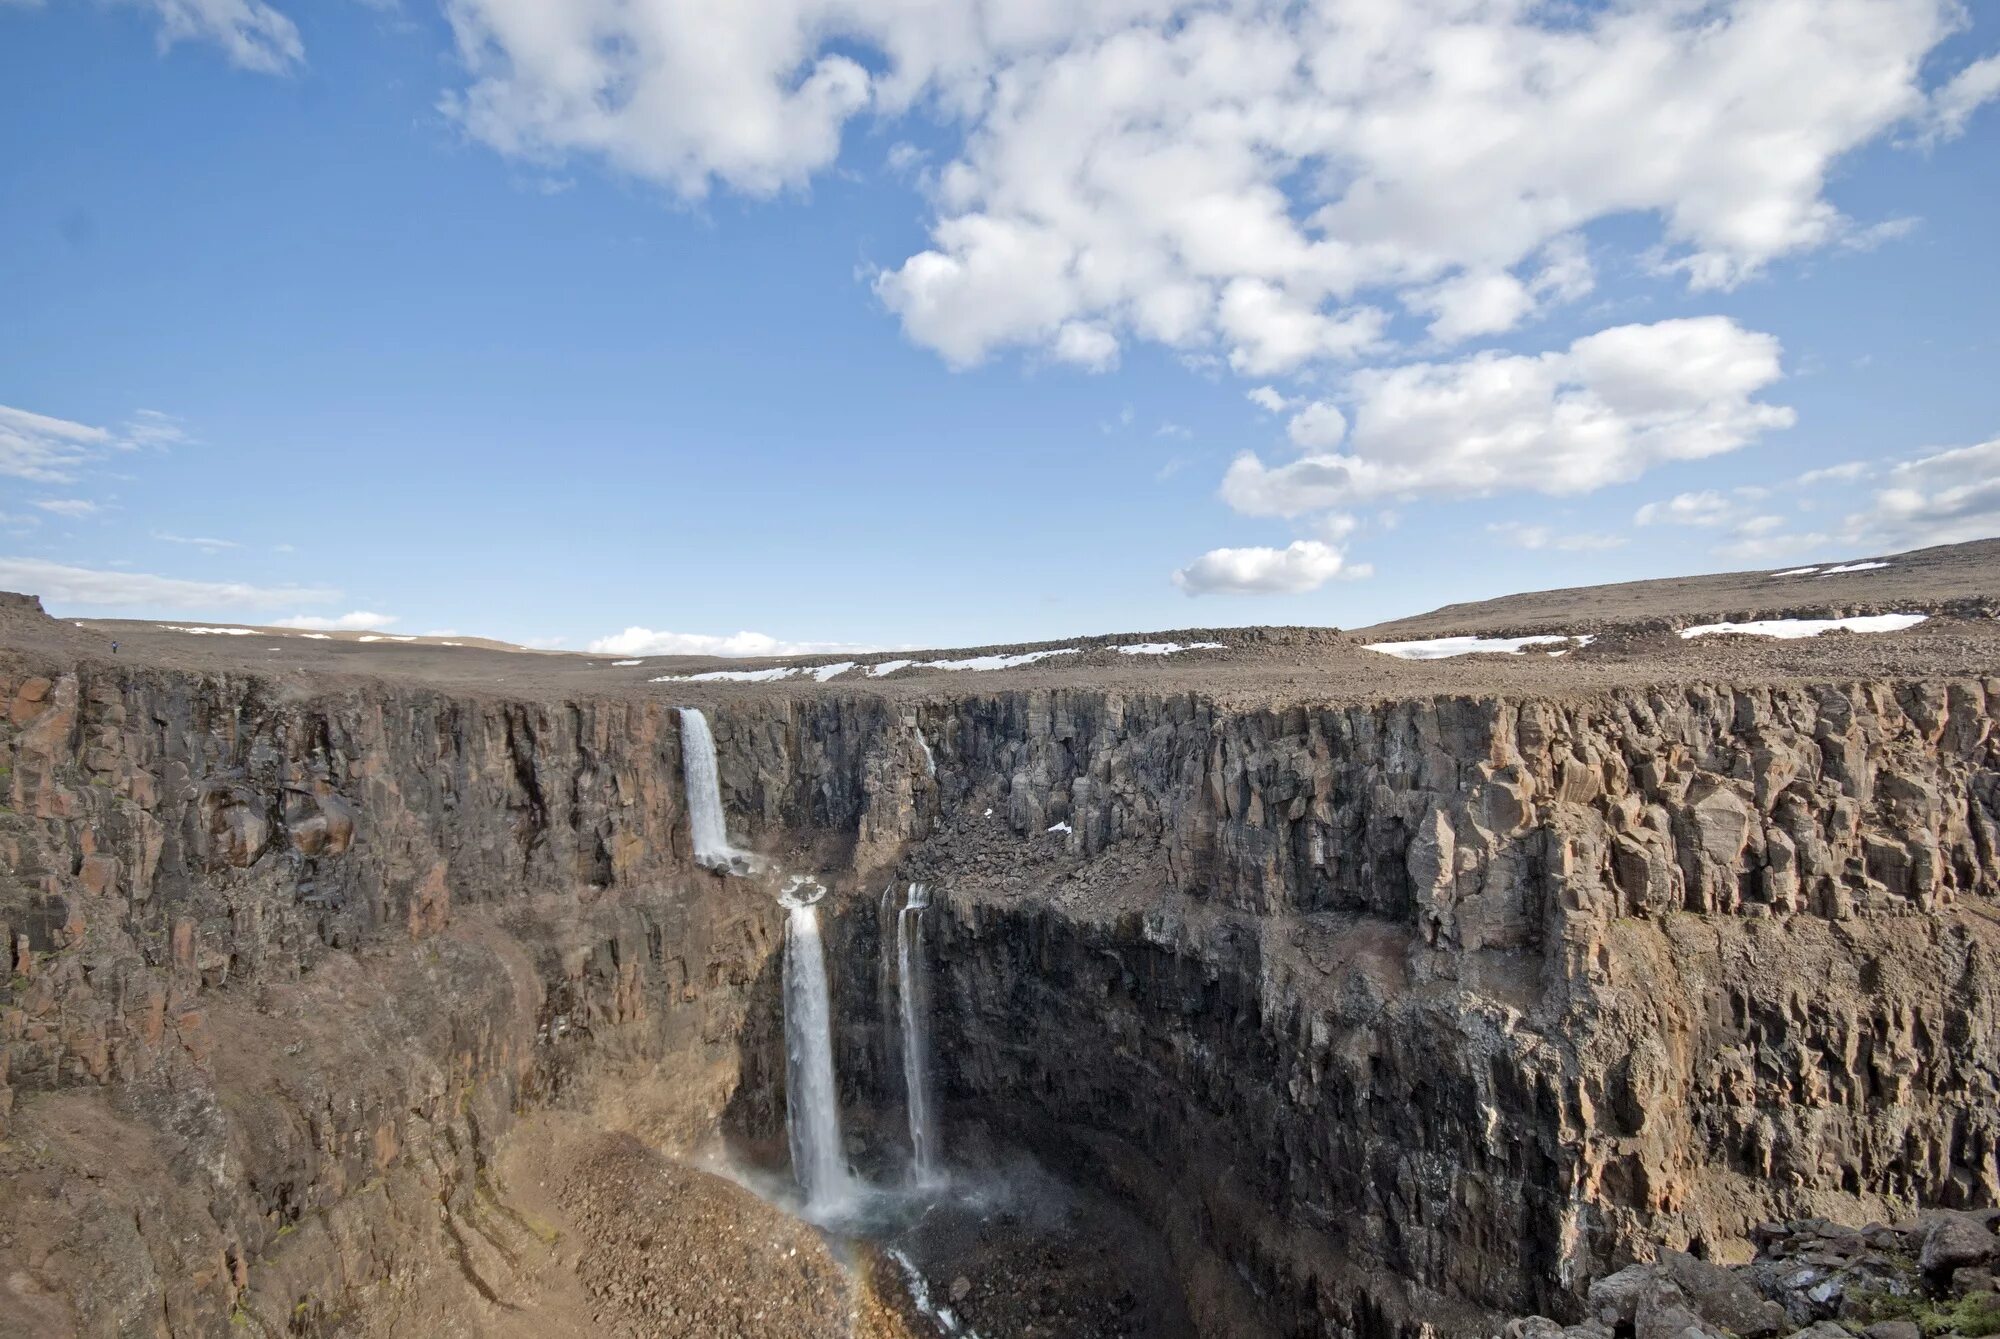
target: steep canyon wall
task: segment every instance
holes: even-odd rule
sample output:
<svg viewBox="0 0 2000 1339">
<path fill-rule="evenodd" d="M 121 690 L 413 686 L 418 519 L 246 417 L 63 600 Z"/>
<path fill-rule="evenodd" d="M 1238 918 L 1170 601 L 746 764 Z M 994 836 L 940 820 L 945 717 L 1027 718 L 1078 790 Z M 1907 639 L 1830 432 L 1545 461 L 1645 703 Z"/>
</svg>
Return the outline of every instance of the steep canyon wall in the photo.
<svg viewBox="0 0 2000 1339">
<path fill-rule="evenodd" d="M 930 878 L 937 1070 L 949 1127 L 983 1124 L 1115 1183 L 1169 1231 L 1212 1333 L 1354 1329 L 1470 1331 L 1489 1313 L 1570 1308 L 1588 1278 L 1666 1243 L 1727 1256 L 1757 1218 L 1824 1210 L 1854 1219 L 1923 1201 L 1995 1203 L 2000 1135 L 2000 776 L 1992 727 L 2000 681 L 1620 691 L 1581 701 L 1457 699 L 1235 709 L 1198 695 L 1060 691 L 742 695 L 710 709 L 734 833 L 787 865 L 836 873 L 830 941 L 843 1085 L 856 1112 L 898 1104 L 900 1073 L 883 1021 L 879 894 L 888 879 Z M 676 720 L 664 699 L 551 700 L 0 658 L 0 906 L 12 967 L 0 1005 L 0 1173 L 31 1214 L 0 1236 L 14 1312 L 96 1333 L 214 1333 L 238 1316 L 280 1332 L 419 1321 L 448 1333 L 453 1296 L 494 1290 L 513 1233 L 482 1182 L 494 1149 L 521 1111 L 556 1103 L 674 1148 L 716 1127 L 765 1148 L 783 1119 L 775 969 L 780 912 L 752 887 L 693 868 L 684 821 Z"/>
</svg>

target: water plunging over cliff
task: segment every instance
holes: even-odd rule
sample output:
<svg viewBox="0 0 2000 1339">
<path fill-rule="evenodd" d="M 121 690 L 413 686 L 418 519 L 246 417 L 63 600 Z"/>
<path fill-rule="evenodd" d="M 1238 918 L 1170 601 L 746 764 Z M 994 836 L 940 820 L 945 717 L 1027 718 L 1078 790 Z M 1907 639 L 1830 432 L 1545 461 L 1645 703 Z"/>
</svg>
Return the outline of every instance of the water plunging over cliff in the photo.
<svg viewBox="0 0 2000 1339">
<path fill-rule="evenodd" d="M 845 1161 L 832 1059 L 830 994 L 816 905 L 824 890 L 810 880 L 794 877 L 779 898 L 789 910 L 784 959 L 784 1021 L 787 1057 L 787 1128 L 794 1174 L 806 1198 L 806 1216 L 819 1220 L 838 1216 L 853 1206 L 856 1186 Z"/>
<path fill-rule="evenodd" d="M 912 1150 L 912 1169 L 919 1184 L 935 1183 L 939 1178 L 937 1140 L 932 1111 L 929 1077 L 929 1015 L 922 956 L 923 937 L 922 912 L 929 904 L 929 890 L 921 883 L 910 884 L 905 905 L 897 918 L 898 991 L 907 1113 Z"/>
<path fill-rule="evenodd" d="M 752 856 L 734 847 L 729 841 L 720 791 L 719 773 L 713 736 L 703 713 L 697 708 L 680 708 L 684 784 L 695 858 L 699 865 L 725 873 L 744 874 L 752 869 Z"/>
</svg>

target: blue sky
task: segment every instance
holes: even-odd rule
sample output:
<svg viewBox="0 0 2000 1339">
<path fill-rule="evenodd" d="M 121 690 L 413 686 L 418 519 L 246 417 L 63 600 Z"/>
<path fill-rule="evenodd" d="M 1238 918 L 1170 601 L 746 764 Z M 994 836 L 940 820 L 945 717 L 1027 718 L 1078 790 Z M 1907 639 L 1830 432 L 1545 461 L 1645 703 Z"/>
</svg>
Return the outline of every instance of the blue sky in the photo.
<svg viewBox="0 0 2000 1339">
<path fill-rule="evenodd" d="M 1824 560 L 2000 532 L 1996 189 L 2000 182 L 2000 14 L 1923 0 L 1793 0 L 1594 9 L 1558 21 L 1507 2 L 1207 6 L 1128 0 L 1045 7 L 744 0 L 738 33 L 703 32 L 682 0 L 578 5 L 552 23 L 530 0 L 327 0 L 0 0 L 0 585 L 41 590 L 60 613 L 259 622 L 299 616 L 585 647 L 630 628 L 621 649 L 697 649 L 744 629 L 790 644 L 957 645 L 1131 629 L 1278 622 L 1352 625 L 1516 589 Z"/>
</svg>

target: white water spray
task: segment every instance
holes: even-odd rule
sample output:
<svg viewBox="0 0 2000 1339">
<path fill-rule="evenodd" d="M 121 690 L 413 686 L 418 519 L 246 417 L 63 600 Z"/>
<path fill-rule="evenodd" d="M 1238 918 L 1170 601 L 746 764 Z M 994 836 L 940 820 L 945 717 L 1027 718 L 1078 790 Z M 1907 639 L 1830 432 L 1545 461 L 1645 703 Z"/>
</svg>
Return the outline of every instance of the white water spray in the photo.
<svg viewBox="0 0 2000 1339">
<path fill-rule="evenodd" d="M 923 935 L 922 912 L 929 904 L 929 891 L 924 884 L 910 884 L 905 905 L 897 919 L 898 991 L 901 1014 L 902 1047 L 907 1111 L 915 1177 L 920 1184 L 933 1184 L 939 1179 L 937 1138 L 932 1111 L 929 1075 L 928 1004 L 922 954 Z"/>
<path fill-rule="evenodd" d="M 696 863 L 719 872 L 741 875 L 752 872 L 754 858 L 732 845 L 728 838 L 721 796 L 715 744 L 705 716 L 698 708 L 680 707 L 684 785 Z"/>
<path fill-rule="evenodd" d="M 815 903 L 826 891 L 811 879 L 793 877 L 779 897 L 789 911 L 784 966 L 784 1016 L 787 1057 L 787 1125 L 794 1175 L 805 1195 L 807 1217 L 819 1220 L 836 1217 L 853 1205 L 855 1186 L 844 1157 L 832 1055 L 829 987 Z"/>
</svg>

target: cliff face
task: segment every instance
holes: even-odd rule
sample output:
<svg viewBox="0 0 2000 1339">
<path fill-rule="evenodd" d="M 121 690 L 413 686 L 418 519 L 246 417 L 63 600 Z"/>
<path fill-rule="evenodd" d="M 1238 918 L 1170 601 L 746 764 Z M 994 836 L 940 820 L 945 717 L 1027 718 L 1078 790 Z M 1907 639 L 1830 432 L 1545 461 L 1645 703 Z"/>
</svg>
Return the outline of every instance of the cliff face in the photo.
<svg viewBox="0 0 2000 1339">
<path fill-rule="evenodd" d="M 737 701 L 711 713 L 732 826 L 789 867 L 831 870 L 838 1062 L 855 1113 L 899 1104 L 876 911 L 884 880 L 930 879 L 937 1066 L 953 1128 L 986 1127 L 1124 1191 L 1169 1235 L 1207 1333 L 1468 1330 L 1494 1312 L 1574 1313 L 1589 1279 L 1666 1243 L 1727 1257 L 1758 1219 L 2000 1199 L 2000 760 L 1992 733 L 2000 681 L 1618 692 L 1578 701 L 1433 698 L 1338 707 L 1225 711 L 1197 694 L 963 693 L 909 705 L 855 689 Z M 17 1313 L 94 1333 L 208 1333 L 236 1313 L 269 1328 L 451 1327 L 455 1298 L 501 1291 L 510 1232 L 483 1186 L 493 1149 L 521 1110 L 557 1103 L 672 1148 L 720 1124 L 755 1147 L 781 1123 L 775 907 L 754 888 L 691 867 L 673 712 L 655 700 L 510 701 L 375 685 L 298 689 L 259 677 L 0 661 L 0 907 L 14 968 L 0 1002 L 0 1173 L 33 1215 L 0 1241 Z"/>
<path fill-rule="evenodd" d="M 1214 718 L 1182 704 L 995 704 L 1034 723 L 1017 737 L 973 723 L 937 749 L 946 786 L 962 781 L 971 814 L 983 779 L 1007 776 L 1014 827 L 1069 821 L 1080 878 L 1022 891 L 983 877 L 978 855 L 934 871 L 952 896 L 939 947 L 956 1093 L 973 1109 L 1011 1101 L 1063 1126 L 1113 1133 L 1189 1184 L 1178 1204 L 1302 1333 L 1326 1320 L 1368 1329 L 1372 1310 L 1438 1318 L 1455 1302 L 1566 1313 L 1582 1283 L 1664 1243 L 1727 1255 L 1759 1219 L 1823 1213 L 1860 1219 L 1924 1203 L 1991 1204 L 2000 1196 L 2000 975 L 1996 975 L 2000 854 L 1992 710 L 2000 684 L 1958 683 L 1621 694 L 1590 703 L 1431 701 Z M 1139 893 L 1095 900 L 1060 892 L 1078 882 Z M 1156 859 L 1135 870 L 1120 848 L 1150 842 Z"/>
<path fill-rule="evenodd" d="M 480 1192 L 494 1143 L 522 1108 L 552 1102 L 616 1106 L 621 1122 L 671 1145 L 709 1129 L 736 1089 L 737 1047 L 770 1013 L 751 1006 L 777 942 L 774 909 L 758 899 L 705 895 L 716 881 L 688 863 L 673 713 L 652 703 L 536 706 L 370 688 L 307 695 L 258 678 L 26 666 L 0 674 L 8 724 L 0 729 L 0 907 L 12 972 L 0 1001 L 0 1113 L 13 1108 L 0 1173 L 17 1213 L 0 1246 L 14 1270 L 12 1315 L 27 1333 L 210 1333 L 248 1317 L 274 1331 L 343 1314 L 452 1333 L 454 1307 L 492 1293 L 512 1231 Z"/>
</svg>

